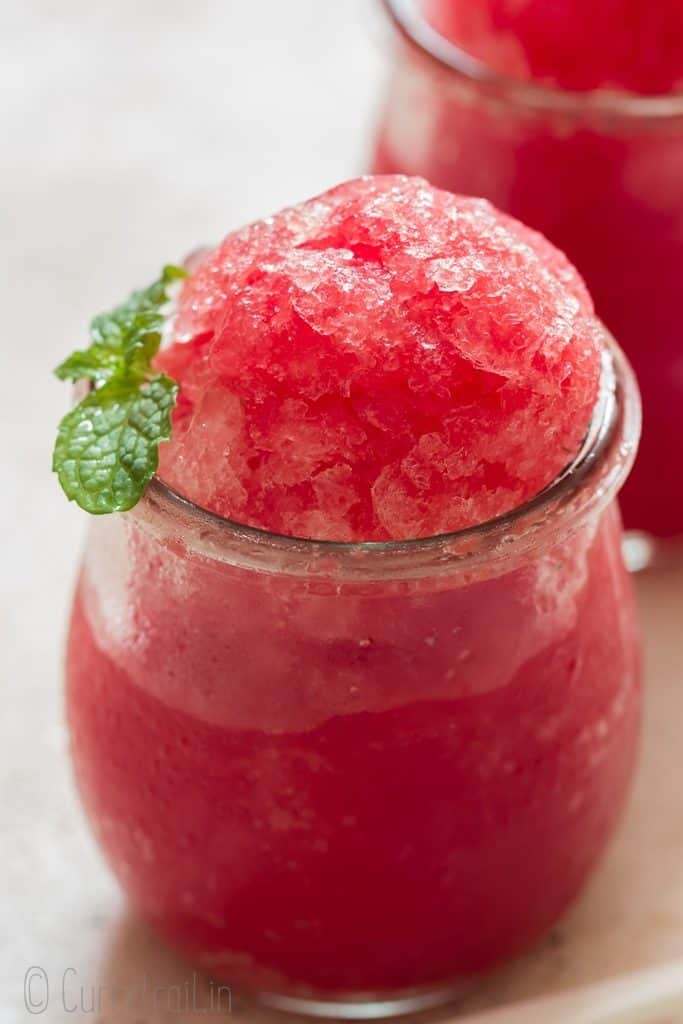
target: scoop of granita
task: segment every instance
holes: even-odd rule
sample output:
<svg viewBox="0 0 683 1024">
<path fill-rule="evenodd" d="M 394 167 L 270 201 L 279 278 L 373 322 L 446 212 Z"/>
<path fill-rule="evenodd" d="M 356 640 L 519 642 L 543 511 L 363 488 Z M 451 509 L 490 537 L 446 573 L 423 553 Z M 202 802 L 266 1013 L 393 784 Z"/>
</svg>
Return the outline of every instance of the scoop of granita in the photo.
<svg viewBox="0 0 683 1024">
<path fill-rule="evenodd" d="M 584 284 L 564 256 L 541 237 L 483 201 L 436 190 L 421 179 L 391 176 L 356 179 L 236 232 L 203 257 L 180 293 L 173 342 L 159 353 L 156 363 L 181 384 L 171 440 L 160 451 L 160 476 L 179 492 L 225 517 L 279 533 L 308 538 L 346 541 L 418 538 L 460 529 L 507 513 L 547 486 L 577 453 L 588 428 L 599 387 L 601 330 Z"/>
<path fill-rule="evenodd" d="M 683 88 L 683 4 L 676 0 L 560 0 L 423 0 L 427 18 L 440 32 L 498 71 L 519 78 L 533 78 L 574 90 L 609 88 L 644 94 L 664 94 Z"/>
</svg>

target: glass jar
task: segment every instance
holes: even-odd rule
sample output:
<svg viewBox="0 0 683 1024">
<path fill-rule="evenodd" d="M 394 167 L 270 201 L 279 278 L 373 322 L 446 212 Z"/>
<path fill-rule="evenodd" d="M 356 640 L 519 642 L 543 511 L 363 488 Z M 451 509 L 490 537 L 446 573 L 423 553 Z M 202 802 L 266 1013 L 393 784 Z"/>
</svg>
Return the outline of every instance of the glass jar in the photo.
<svg viewBox="0 0 683 1024">
<path fill-rule="evenodd" d="M 584 448 L 567 471 L 535 499 L 505 517 L 459 533 L 409 542 L 342 544 L 284 538 L 223 520 L 183 499 L 156 479 L 134 511 L 93 521 L 74 605 L 67 656 L 68 716 L 78 786 L 96 836 L 130 900 L 144 918 L 212 974 L 281 1008 L 359 1017 L 417 1008 L 446 999 L 470 977 L 517 952 L 548 928 L 581 888 L 619 818 L 633 772 L 640 718 L 639 647 L 631 585 L 622 563 L 620 518 L 615 498 L 633 460 L 639 427 L 639 396 L 621 352 L 606 337 L 601 394 Z"/>
<path fill-rule="evenodd" d="M 644 427 L 639 456 L 621 499 L 626 526 L 659 537 L 683 536 L 683 474 L 669 469 L 683 464 L 683 320 L 680 315 L 683 271 L 683 93 L 654 98 L 606 91 L 574 93 L 507 78 L 486 67 L 432 29 L 421 14 L 422 0 L 384 0 L 398 32 L 387 99 L 379 127 L 373 162 L 374 172 L 420 174 L 439 187 L 489 198 L 496 206 L 542 232 L 569 256 L 583 274 L 602 317 L 624 348 L 636 372 L 643 398 Z"/>
</svg>

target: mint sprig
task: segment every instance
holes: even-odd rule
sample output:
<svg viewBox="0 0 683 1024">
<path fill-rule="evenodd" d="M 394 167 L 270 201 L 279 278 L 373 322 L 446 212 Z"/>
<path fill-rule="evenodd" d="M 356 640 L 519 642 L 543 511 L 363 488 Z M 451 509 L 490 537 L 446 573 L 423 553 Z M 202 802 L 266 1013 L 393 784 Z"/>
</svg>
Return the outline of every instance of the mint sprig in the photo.
<svg viewBox="0 0 683 1024">
<path fill-rule="evenodd" d="M 152 359 L 160 347 L 164 318 L 163 307 L 169 301 L 168 286 L 188 275 L 182 268 L 167 265 L 159 279 L 146 289 L 135 293 L 123 304 L 110 312 L 96 317 L 90 325 L 91 344 L 87 349 L 75 351 L 54 371 L 61 380 L 91 380 L 93 389 L 60 422 L 51 465 L 67 497 L 89 513 L 102 514 L 130 509 L 139 501 L 158 466 L 158 445 L 171 434 L 171 414 L 178 392 L 178 385 L 165 374 L 153 372 Z"/>
</svg>

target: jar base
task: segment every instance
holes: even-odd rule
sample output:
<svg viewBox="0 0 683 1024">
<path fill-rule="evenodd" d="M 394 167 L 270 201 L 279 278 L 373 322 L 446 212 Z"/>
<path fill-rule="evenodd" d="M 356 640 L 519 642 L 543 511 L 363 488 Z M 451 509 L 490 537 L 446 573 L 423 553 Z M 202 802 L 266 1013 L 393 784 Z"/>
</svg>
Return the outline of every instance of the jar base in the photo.
<svg viewBox="0 0 683 1024">
<path fill-rule="evenodd" d="M 443 1006 L 463 996 L 469 987 L 466 982 L 443 987 L 410 989 L 385 993 L 364 993 L 310 997 L 281 994 L 276 992 L 260 992 L 252 994 L 252 998 L 268 1008 L 313 1018 L 329 1018 L 347 1020 L 372 1020 L 402 1016 Z"/>
</svg>

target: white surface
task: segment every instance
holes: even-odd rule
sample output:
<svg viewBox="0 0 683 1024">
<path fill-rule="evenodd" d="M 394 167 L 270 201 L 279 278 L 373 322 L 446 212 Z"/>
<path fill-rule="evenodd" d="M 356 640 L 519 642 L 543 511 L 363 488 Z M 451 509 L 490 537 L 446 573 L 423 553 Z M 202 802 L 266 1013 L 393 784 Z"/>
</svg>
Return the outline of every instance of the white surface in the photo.
<svg viewBox="0 0 683 1024">
<path fill-rule="evenodd" d="M 580 988 L 547 998 L 528 1001 L 513 1007 L 506 1007 L 469 1017 L 463 1024 L 559 1024 L 655 1024 L 676 1024 L 683 1015 L 683 960 L 648 971 L 631 974 L 626 977 L 586 988 Z"/>
</svg>

